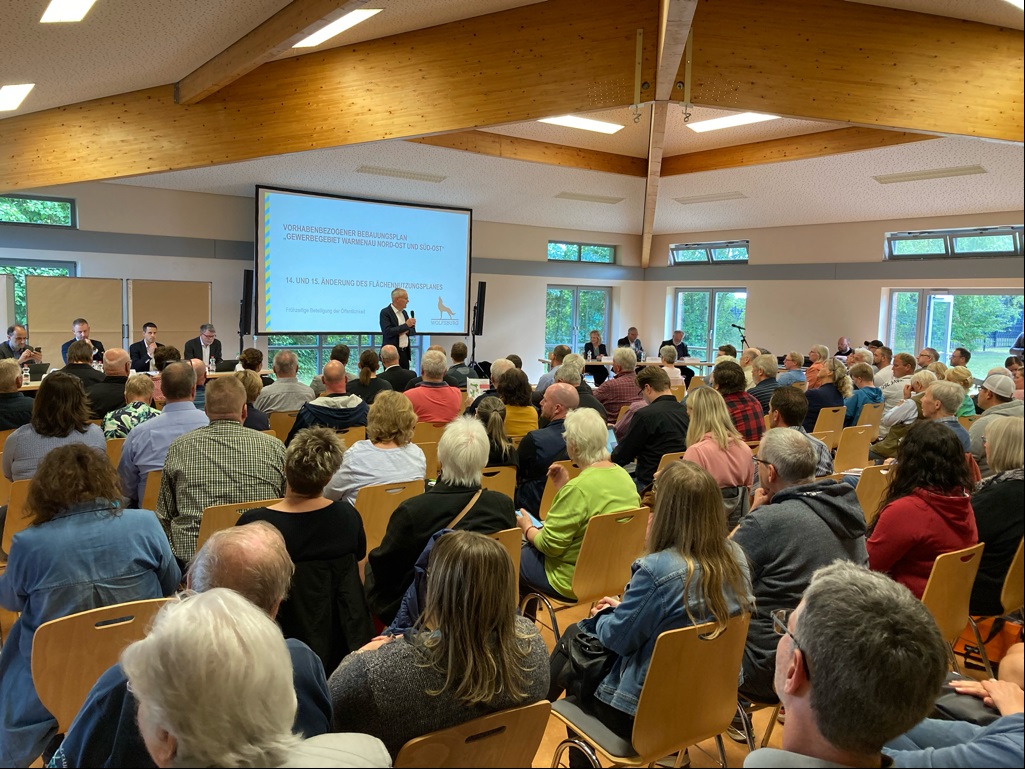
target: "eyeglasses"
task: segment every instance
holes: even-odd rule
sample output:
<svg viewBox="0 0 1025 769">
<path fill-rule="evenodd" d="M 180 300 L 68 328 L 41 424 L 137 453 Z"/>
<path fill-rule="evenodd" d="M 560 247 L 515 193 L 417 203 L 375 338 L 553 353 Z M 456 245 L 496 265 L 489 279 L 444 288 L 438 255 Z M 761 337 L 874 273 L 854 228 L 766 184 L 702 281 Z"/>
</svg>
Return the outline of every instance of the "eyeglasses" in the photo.
<svg viewBox="0 0 1025 769">
<path fill-rule="evenodd" d="M 777 609 L 770 612 L 775 633 L 780 636 L 786 635 L 790 637 L 796 649 L 801 652 L 802 663 L 806 678 L 810 679 L 810 672 L 807 660 L 807 653 L 803 649 L 795 635 L 789 629 L 789 619 L 796 609 Z"/>
<path fill-rule="evenodd" d="M 203 339 L 209 340 L 212 340 L 216 338 L 216 333 L 204 333 L 200 335 Z"/>
<path fill-rule="evenodd" d="M 752 460 L 755 465 L 762 464 L 769 466 L 773 466 L 771 462 L 763 460 L 756 456 L 752 456 Z"/>
</svg>

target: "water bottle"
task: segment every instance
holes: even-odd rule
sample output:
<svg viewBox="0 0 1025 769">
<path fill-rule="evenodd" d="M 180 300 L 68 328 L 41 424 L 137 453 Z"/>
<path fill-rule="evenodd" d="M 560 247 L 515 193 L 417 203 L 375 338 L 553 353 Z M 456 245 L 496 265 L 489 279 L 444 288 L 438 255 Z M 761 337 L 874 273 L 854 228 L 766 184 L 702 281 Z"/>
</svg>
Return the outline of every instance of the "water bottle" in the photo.
<svg viewBox="0 0 1025 769">
<path fill-rule="evenodd" d="M 591 362 L 592 358 L 592 351 L 588 349 L 586 356 L 586 360 Z"/>
<path fill-rule="evenodd" d="M 212 357 L 208 359 L 207 366 L 207 370 L 208 374 L 214 373 L 216 368 L 215 360 Z"/>
<path fill-rule="evenodd" d="M 28 385 L 31 380 L 31 375 L 29 367 L 27 363 L 22 365 L 22 385 Z"/>
</svg>

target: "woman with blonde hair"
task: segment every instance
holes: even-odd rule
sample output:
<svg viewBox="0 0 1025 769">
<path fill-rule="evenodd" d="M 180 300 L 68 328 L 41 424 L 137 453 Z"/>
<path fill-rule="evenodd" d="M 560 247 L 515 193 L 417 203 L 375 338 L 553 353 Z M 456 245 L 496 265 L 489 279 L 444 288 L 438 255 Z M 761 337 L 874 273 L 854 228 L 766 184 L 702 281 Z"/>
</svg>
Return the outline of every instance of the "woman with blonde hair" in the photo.
<svg viewBox="0 0 1025 769">
<path fill-rule="evenodd" d="M 700 466 L 686 460 L 669 465 L 655 481 L 656 501 L 650 519 L 645 554 L 634 563 L 622 599 L 603 597 L 595 606 L 590 616 L 565 631 L 592 635 L 619 657 L 597 689 L 594 698 L 581 704 L 621 738 L 630 741 L 639 697 L 658 636 L 663 632 L 708 622 L 715 624 L 705 638 L 714 638 L 725 630 L 729 618 L 749 610 L 753 603 L 748 562 L 741 547 L 728 539 L 720 492 L 716 480 Z M 553 677 L 561 667 L 557 656 L 553 657 Z M 554 687 L 549 693 L 550 700 L 560 693 Z"/>
<path fill-rule="evenodd" d="M 357 395 L 369 404 L 373 403 L 380 392 L 394 389 L 388 381 L 378 378 L 376 373 L 380 363 L 378 355 L 373 349 L 364 349 L 359 358 L 359 375 L 358 379 L 347 381 L 347 393 L 351 395 Z"/>
<path fill-rule="evenodd" d="M 844 407 L 846 398 L 851 397 L 854 389 L 846 367 L 843 363 L 834 358 L 824 360 L 817 376 L 817 387 L 812 390 L 809 376 L 808 411 L 804 423 L 805 431 L 813 432 L 820 411 L 824 408 Z"/>
<path fill-rule="evenodd" d="M 345 453 L 340 466 L 325 490 L 324 496 L 331 500 L 344 499 L 353 505 L 359 489 L 365 486 L 423 479 L 426 474 L 426 458 L 421 448 L 411 442 L 417 419 L 411 403 L 405 396 L 392 390 L 385 390 L 380 392 L 369 409 L 366 438 L 353 444 Z"/>
<path fill-rule="evenodd" d="M 265 412 L 255 407 L 254 402 L 264 387 L 263 379 L 256 372 L 250 369 L 245 369 L 234 372 L 233 376 L 241 381 L 246 391 L 246 417 L 242 426 L 255 430 L 262 431 L 270 429 L 269 418 Z"/>
<path fill-rule="evenodd" d="M 974 416 L 976 413 L 976 405 L 969 394 L 969 392 L 974 383 L 974 379 L 970 370 L 964 366 L 955 366 L 947 369 L 943 378 L 947 381 L 957 382 L 964 390 L 964 398 L 955 415 L 956 417 L 969 416 Z"/>
<path fill-rule="evenodd" d="M 752 451 L 742 438 L 732 422 L 723 396 L 714 388 L 700 388 L 689 395 L 687 403 L 690 419 L 687 437 L 687 449 L 682 459 L 695 463 L 711 474 L 720 488 L 747 486 L 752 485 L 754 472 Z"/>
<path fill-rule="evenodd" d="M 808 356 L 811 361 L 811 365 L 806 369 L 805 373 L 807 384 L 807 389 L 812 390 L 820 387 L 819 374 L 825 362 L 830 360 L 830 356 L 828 347 L 821 345 L 813 345 L 809 351 Z"/>
<path fill-rule="evenodd" d="M 489 439 L 490 449 L 487 467 L 504 466 L 518 466 L 518 451 L 506 432 L 505 422 L 506 416 L 506 407 L 500 398 L 493 396 L 487 396 L 480 401 L 475 414 L 476 418 L 484 425 Z"/>
<path fill-rule="evenodd" d="M 948 366 L 941 361 L 934 361 L 926 366 L 925 369 L 934 373 L 938 379 L 945 379 L 945 375 L 948 370 Z"/>
<path fill-rule="evenodd" d="M 343 660 L 328 682 L 333 702 L 335 731 L 365 733 L 382 739 L 393 759 L 406 742 L 424 734 L 451 727 L 499 710 L 542 700 L 549 687 L 546 645 L 531 621 L 517 615 L 517 593 L 512 560 L 500 543 L 480 533 L 458 530 L 438 538 L 430 557 L 424 610 L 412 634 L 377 639 Z"/>
</svg>

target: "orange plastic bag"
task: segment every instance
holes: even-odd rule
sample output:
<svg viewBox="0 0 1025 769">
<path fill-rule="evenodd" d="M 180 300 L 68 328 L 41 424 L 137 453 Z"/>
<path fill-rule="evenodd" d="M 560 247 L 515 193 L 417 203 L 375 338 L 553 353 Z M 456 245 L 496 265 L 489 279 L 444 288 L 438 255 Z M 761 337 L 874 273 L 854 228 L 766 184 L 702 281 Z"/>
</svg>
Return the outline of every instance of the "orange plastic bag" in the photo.
<svg viewBox="0 0 1025 769">
<path fill-rule="evenodd" d="M 977 622 L 980 636 L 983 641 L 989 661 L 995 667 L 1012 645 L 1022 641 L 1023 625 L 1003 617 L 981 619 Z M 983 670 L 985 669 L 974 633 L 968 624 L 954 645 L 954 651 L 961 659 L 965 669 Z"/>
</svg>

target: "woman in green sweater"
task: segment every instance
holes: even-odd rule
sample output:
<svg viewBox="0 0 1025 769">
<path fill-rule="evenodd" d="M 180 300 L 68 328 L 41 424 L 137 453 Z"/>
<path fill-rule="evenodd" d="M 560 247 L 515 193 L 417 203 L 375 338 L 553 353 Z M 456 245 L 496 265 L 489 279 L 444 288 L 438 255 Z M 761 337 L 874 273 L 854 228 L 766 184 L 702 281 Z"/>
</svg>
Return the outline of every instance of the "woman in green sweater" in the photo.
<svg viewBox="0 0 1025 769">
<path fill-rule="evenodd" d="M 553 464 L 548 474 L 558 492 L 543 525 L 537 526 L 525 510 L 519 510 L 517 519 L 528 545 L 521 550 L 520 581 L 521 592 L 539 592 L 561 599 L 576 600 L 572 587 L 573 574 L 589 520 L 596 515 L 634 509 L 640 507 L 640 500 L 633 480 L 623 468 L 611 462 L 607 448 L 607 426 L 601 416 L 593 409 L 577 409 L 570 412 L 565 419 L 565 438 L 568 456 L 581 469 L 580 475 L 571 480 L 565 467 Z"/>
</svg>

